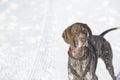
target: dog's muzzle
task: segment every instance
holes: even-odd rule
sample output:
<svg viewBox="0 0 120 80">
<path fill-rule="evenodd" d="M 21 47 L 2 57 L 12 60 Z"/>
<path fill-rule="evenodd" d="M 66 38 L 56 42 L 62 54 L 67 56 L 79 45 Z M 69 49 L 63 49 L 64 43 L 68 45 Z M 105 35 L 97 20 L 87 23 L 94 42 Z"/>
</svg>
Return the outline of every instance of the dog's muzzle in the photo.
<svg viewBox="0 0 120 80">
<path fill-rule="evenodd" d="M 72 51 L 70 46 L 69 48 L 68 53 L 68 54 L 70 57 L 76 60 L 85 60 L 89 55 L 89 50 L 87 46 L 84 46 L 84 54 L 80 59 L 73 57 Z"/>
</svg>

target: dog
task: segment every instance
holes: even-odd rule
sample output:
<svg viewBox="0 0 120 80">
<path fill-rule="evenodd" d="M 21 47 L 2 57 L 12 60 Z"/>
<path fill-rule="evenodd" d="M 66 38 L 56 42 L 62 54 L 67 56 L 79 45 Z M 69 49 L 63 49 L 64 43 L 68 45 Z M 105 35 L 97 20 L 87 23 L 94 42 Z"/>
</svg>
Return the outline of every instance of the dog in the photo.
<svg viewBox="0 0 120 80">
<path fill-rule="evenodd" d="M 98 58 L 101 58 L 104 62 L 106 66 L 106 68 L 111 76 L 113 80 L 116 80 L 116 76 L 115 78 L 113 63 L 112 64 L 113 55 L 110 43 L 104 38 L 104 35 L 110 31 L 118 29 L 119 28 L 112 28 L 105 31 L 99 35 L 93 35 L 91 30 L 87 24 L 81 23 L 75 23 L 65 29 L 62 34 L 62 36 L 65 42 L 70 45 L 68 52 L 69 57 L 68 60 L 68 76 L 69 80 L 98 80 L 98 78 L 95 72 L 96 72 L 97 62 L 98 62 Z"/>
</svg>

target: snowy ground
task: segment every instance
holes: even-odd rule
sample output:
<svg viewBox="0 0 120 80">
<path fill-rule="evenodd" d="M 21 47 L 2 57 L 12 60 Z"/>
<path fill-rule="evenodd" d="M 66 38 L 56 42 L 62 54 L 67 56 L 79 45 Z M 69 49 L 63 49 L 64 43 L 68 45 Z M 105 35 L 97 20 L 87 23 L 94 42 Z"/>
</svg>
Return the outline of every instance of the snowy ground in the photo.
<svg viewBox="0 0 120 80">
<path fill-rule="evenodd" d="M 105 30 L 113 27 L 120 26 L 120 6 L 119 8 L 120 1 L 118 0 L 0 0 L 0 80 L 68 80 L 67 75 L 67 60 L 68 56 L 67 53 L 68 46 L 63 40 L 61 36 L 62 33 L 65 28 L 70 25 L 76 22 L 80 22 L 87 23 L 90 27 L 92 30 L 94 34 L 99 34 Z M 111 32 L 104 37 L 111 43 L 111 44 L 113 51 L 114 59 L 113 57 L 113 62 L 115 69 L 115 75 L 119 74 L 120 70 L 120 59 L 119 61 L 120 55 L 120 30 L 116 30 L 116 31 Z M 105 66 L 101 59 L 100 59 L 98 63 L 97 74 L 99 78 L 99 80 L 112 80 L 110 76 L 105 68 Z"/>
</svg>

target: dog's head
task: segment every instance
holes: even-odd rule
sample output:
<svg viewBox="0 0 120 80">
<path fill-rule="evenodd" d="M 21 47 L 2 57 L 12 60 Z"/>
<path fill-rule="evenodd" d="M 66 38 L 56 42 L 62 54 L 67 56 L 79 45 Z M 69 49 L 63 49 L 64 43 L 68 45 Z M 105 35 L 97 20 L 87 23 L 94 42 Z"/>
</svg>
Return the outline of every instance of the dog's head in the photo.
<svg viewBox="0 0 120 80">
<path fill-rule="evenodd" d="M 83 46 L 86 46 L 87 44 L 87 38 L 92 36 L 92 33 L 90 29 L 87 24 L 81 23 L 75 23 L 73 24 L 66 29 L 64 31 L 62 35 L 63 38 L 65 42 L 69 44 L 70 46 L 75 48 Z"/>
</svg>

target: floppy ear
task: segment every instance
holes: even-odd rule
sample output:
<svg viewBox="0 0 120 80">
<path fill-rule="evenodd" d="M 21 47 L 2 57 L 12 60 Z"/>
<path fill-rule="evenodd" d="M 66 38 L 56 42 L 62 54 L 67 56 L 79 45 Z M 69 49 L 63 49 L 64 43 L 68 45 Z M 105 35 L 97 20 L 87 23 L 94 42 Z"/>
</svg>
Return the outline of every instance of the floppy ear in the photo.
<svg viewBox="0 0 120 80">
<path fill-rule="evenodd" d="M 62 35 L 63 38 L 65 42 L 71 45 L 71 46 L 75 46 L 75 42 L 71 33 L 71 27 L 73 26 L 69 26 L 69 27 L 65 29 Z"/>
<path fill-rule="evenodd" d="M 84 27 L 86 27 L 88 31 L 89 35 L 90 38 L 92 36 L 92 32 L 88 25 L 86 24 L 84 24 Z"/>
</svg>

